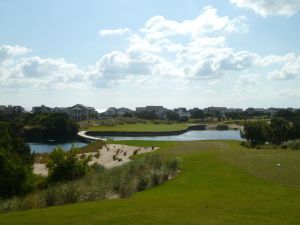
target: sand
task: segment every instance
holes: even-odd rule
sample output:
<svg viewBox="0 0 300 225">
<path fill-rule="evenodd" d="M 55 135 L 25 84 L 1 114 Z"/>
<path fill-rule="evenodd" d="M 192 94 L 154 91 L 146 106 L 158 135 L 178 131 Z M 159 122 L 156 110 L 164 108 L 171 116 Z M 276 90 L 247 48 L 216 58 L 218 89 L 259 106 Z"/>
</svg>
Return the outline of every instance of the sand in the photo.
<svg viewBox="0 0 300 225">
<path fill-rule="evenodd" d="M 158 149 L 158 147 L 139 147 L 123 145 L 113 144 L 108 144 L 106 145 L 105 145 L 100 149 L 96 152 L 78 154 L 78 158 L 82 155 L 87 155 L 85 156 L 92 155 L 92 160 L 88 163 L 91 165 L 95 163 L 102 165 L 106 168 L 111 168 L 113 167 L 122 165 L 130 161 L 131 161 L 130 157 L 135 154 L 141 154 L 150 152 L 154 151 Z M 34 164 L 34 173 L 39 175 L 46 176 L 47 176 L 48 172 L 47 168 L 46 168 L 45 164 Z"/>
</svg>

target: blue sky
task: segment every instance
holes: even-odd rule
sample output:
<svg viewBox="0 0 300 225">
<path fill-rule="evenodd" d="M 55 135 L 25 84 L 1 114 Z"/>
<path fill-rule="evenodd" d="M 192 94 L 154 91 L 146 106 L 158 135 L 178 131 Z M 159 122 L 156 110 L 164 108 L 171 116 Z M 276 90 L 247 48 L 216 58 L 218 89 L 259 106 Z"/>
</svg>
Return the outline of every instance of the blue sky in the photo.
<svg viewBox="0 0 300 225">
<path fill-rule="evenodd" d="M 124 0 L 98 1 L 33 1 L 1 0 L 0 8 L 0 104 L 20 104 L 29 109 L 34 105 L 67 106 L 77 103 L 81 103 L 103 109 L 113 106 L 133 108 L 137 106 L 152 105 L 163 105 L 170 108 L 181 106 L 188 107 L 226 106 L 231 107 L 300 107 L 300 41 L 299 36 L 300 12 L 300 0 L 285 0 L 272 1 L 268 0 L 180 1 L 151 1 L 133 0 L 129 2 Z"/>
</svg>

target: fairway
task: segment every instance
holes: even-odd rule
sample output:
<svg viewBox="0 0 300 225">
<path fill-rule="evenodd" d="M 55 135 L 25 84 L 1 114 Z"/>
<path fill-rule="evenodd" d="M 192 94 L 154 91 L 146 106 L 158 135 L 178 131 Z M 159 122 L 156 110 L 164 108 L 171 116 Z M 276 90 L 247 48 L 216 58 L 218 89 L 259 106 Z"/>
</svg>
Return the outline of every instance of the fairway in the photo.
<svg viewBox="0 0 300 225">
<path fill-rule="evenodd" d="M 170 131 L 174 131 L 183 130 L 187 128 L 187 124 L 163 124 L 145 123 L 139 123 L 135 124 L 124 124 L 113 126 L 92 126 L 87 128 L 88 131 L 115 131 L 134 132 L 155 132 Z"/>
<path fill-rule="evenodd" d="M 0 224 L 6 225 L 61 224 L 95 225 L 114 224 L 125 225 L 123 224 L 150 225 L 167 224 L 190 225 L 188 224 L 211 225 L 296 225 L 300 223 L 300 151 L 284 150 L 258 150 L 243 148 L 235 141 L 209 141 L 187 142 L 161 142 L 139 141 L 123 141 L 123 144 L 145 146 L 160 146 L 159 153 L 166 156 L 179 156 L 181 171 L 177 177 L 159 186 L 137 193 L 128 199 L 97 201 L 29 211 L 11 213 L 0 215 Z"/>
</svg>

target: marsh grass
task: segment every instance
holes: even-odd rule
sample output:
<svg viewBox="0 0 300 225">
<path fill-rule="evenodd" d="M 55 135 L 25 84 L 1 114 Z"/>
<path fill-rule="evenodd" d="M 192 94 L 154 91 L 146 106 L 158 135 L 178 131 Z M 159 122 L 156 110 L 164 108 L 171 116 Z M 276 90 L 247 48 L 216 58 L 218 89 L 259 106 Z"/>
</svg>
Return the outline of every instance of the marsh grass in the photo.
<svg viewBox="0 0 300 225">
<path fill-rule="evenodd" d="M 18 197 L 0 202 L 0 212 L 5 212 L 23 210 L 68 204 L 79 202 L 98 200 L 105 199 L 112 195 L 116 195 L 120 198 L 125 198 L 129 197 L 134 193 L 160 184 L 176 174 L 178 170 L 178 164 L 177 159 L 166 159 L 156 154 L 150 154 L 118 167 L 107 169 L 99 165 L 93 165 L 91 173 L 81 179 L 69 182 L 53 184 L 45 189 L 30 194 L 24 197 Z"/>
</svg>

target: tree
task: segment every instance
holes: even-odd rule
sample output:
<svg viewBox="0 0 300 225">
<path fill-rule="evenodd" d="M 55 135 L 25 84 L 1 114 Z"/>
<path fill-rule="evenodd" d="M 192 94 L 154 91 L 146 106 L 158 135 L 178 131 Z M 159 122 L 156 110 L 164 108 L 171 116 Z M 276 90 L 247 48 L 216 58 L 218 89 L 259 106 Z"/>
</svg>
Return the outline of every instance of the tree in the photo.
<svg viewBox="0 0 300 225">
<path fill-rule="evenodd" d="M 88 163 L 91 159 L 91 156 L 87 157 L 83 155 L 79 158 L 77 154 L 78 153 L 77 149 L 73 147 L 70 151 L 66 152 L 59 147 L 55 149 L 54 149 L 49 156 L 50 159 L 46 165 L 49 171 L 48 179 L 50 183 L 61 181 L 74 180 L 82 177 L 88 173 L 90 169 Z"/>
<path fill-rule="evenodd" d="M 244 128 L 241 132 L 241 137 L 245 139 L 250 142 L 253 146 L 255 146 L 259 144 L 263 144 L 265 143 L 267 139 L 266 134 L 267 125 L 266 122 L 262 121 L 257 121 L 253 122 L 248 122 L 244 124 Z"/>
<path fill-rule="evenodd" d="M 288 135 L 289 139 L 300 139 L 300 122 L 295 122 L 291 128 L 290 127 L 289 133 Z"/>
<path fill-rule="evenodd" d="M 167 111 L 166 116 L 167 120 L 172 120 L 175 121 L 180 119 L 178 118 L 180 118 L 178 113 L 171 111 Z"/>
<path fill-rule="evenodd" d="M 38 113 L 34 115 L 31 121 L 31 125 L 29 129 L 25 129 L 24 136 L 27 140 L 34 141 L 54 139 L 58 140 L 59 139 L 73 139 L 76 135 L 78 130 L 78 126 L 73 122 L 68 119 L 67 115 L 59 113 Z"/>
<path fill-rule="evenodd" d="M 191 110 L 191 118 L 200 119 L 204 119 L 205 113 L 204 115 L 204 111 L 197 108 L 195 108 Z"/>
<path fill-rule="evenodd" d="M 289 139 L 289 131 L 291 127 L 290 123 L 286 119 L 280 118 L 272 118 L 267 130 L 267 139 L 270 143 L 279 144 L 280 144 Z"/>
<path fill-rule="evenodd" d="M 282 109 L 278 111 L 275 116 L 276 117 L 284 118 L 285 119 L 291 121 L 293 117 L 293 112 L 289 110 L 283 109 Z"/>
<path fill-rule="evenodd" d="M 32 176 L 33 156 L 28 145 L 24 141 L 21 136 L 22 132 L 22 126 L 16 123 L 0 122 L 0 187 L 0 197 L 10 197 L 14 195 L 24 194 L 29 191 L 33 188 L 32 182 Z"/>
</svg>

